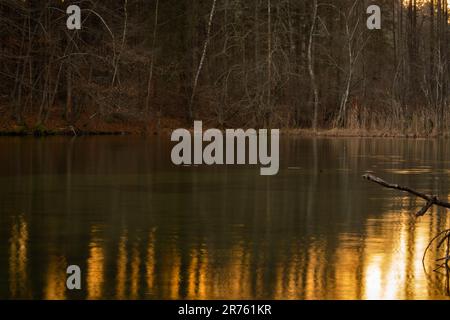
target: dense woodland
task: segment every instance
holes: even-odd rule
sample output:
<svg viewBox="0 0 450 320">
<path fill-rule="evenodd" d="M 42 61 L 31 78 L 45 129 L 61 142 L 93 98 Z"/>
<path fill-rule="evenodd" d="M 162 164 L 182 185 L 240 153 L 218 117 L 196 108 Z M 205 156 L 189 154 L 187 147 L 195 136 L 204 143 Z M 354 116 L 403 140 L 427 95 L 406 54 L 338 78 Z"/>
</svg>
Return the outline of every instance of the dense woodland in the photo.
<svg viewBox="0 0 450 320">
<path fill-rule="evenodd" d="M 376 130 L 402 133 L 435 134 L 448 132 L 450 128 L 449 79 L 449 5 L 447 0 L 278 0 L 192 0 L 44 1 L 0 0 L 0 118 L 16 125 L 46 126 L 53 118 L 76 127 L 81 121 L 102 122 L 123 122 L 144 121 L 155 125 L 172 118 L 191 126 L 193 119 L 204 120 L 209 126 L 228 127 L 274 127 L 319 129 L 338 128 Z M 78 4 L 82 10 L 82 30 L 73 31 L 66 28 L 66 9 L 69 4 Z M 367 6 L 377 3 L 382 9 L 382 30 L 367 30 Z"/>
</svg>

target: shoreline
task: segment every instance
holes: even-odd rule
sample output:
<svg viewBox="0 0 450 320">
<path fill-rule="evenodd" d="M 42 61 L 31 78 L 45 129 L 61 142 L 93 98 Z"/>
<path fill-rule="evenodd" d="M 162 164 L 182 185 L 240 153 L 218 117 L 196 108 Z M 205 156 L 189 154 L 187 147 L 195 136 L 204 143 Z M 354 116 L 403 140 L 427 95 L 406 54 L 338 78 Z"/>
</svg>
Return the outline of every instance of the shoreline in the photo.
<svg viewBox="0 0 450 320">
<path fill-rule="evenodd" d="M 72 126 L 62 127 L 51 127 L 29 128 L 19 127 L 8 129 L 0 129 L 0 137 L 39 137 L 62 136 L 116 136 L 121 135 L 138 136 L 171 135 L 171 131 L 184 126 L 174 127 L 165 127 L 157 128 L 153 125 L 141 124 L 135 126 L 130 124 L 124 125 L 120 128 L 80 129 Z M 450 138 L 450 133 L 433 134 L 402 133 L 377 130 L 351 129 L 320 129 L 316 131 L 308 128 L 280 128 L 280 135 L 284 136 L 288 136 L 326 138 L 393 138 L 416 139 L 427 139 Z M 193 127 L 185 127 L 187 130 L 192 131 Z"/>
<path fill-rule="evenodd" d="M 71 123 L 62 119 L 54 117 L 49 118 L 44 124 L 37 124 L 36 117 L 30 117 L 24 120 L 19 124 L 11 117 L 5 116 L 0 123 L 0 136 L 7 137 L 22 137 L 32 136 L 37 137 L 60 136 L 80 136 L 129 135 L 138 136 L 171 135 L 172 131 L 178 128 L 185 128 L 191 132 L 193 129 L 193 122 L 189 123 L 184 119 L 176 117 L 174 118 L 165 118 L 146 120 L 142 118 L 114 119 L 101 119 L 90 117 L 84 115 L 77 120 Z M 450 132 L 446 131 L 441 134 L 435 132 L 425 133 L 387 129 L 382 128 L 378 129 L 371 129 L 349 128 L 342 129 L 338 128 L 322 128 L 315 131 L 310 128 L 297 128 L 281 127 L 279 130 L 281 135 L 304 137 L 333 138 L 393 138 L 426 139 L 446 138 L 450 137 Z M 204 129 L 215 128 L 220 128 L 220 126 L 211 125 L 204 125 Z M 229 127 L 235 129 L 240 128 L 239 126 L 235 127 Z"/>
</svg>

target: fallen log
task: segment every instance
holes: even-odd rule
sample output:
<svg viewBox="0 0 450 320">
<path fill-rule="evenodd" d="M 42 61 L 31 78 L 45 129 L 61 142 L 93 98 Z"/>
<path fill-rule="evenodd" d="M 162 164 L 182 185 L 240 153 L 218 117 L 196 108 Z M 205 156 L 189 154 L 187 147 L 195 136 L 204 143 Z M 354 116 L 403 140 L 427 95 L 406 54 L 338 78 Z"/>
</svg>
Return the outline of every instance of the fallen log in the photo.
<svg viewBox="0 0 450 320">
<path fill-rule="evenodd" d="M 371 174 L 363 174 L 363 178 L 369 181 L 373 182 L 382 186 L 386 188 L 398 190 L 409 193 L 417 197 L 424 199 L 426 203 L 424 207 L 416 213 L 416 217 L 424 216 L 430 208 L 434 205 L 450 209 L 450 203 L 440 200 L 437 196 L 433 195 L 429 195 L 415 190 L 405 186 L 401 186 L 397 184 L 393 184 Z"/>
</svg>

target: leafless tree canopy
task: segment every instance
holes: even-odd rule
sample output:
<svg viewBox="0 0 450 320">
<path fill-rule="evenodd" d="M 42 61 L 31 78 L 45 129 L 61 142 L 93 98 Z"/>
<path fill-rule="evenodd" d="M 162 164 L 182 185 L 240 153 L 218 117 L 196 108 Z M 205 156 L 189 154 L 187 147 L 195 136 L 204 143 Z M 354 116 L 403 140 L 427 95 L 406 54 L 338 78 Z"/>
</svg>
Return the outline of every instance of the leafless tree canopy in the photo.
<svg viewBox="0 0 450 320">
<path fill-rule="evenodd" d="M 147 119 L 154 122 L 160 118 L 201 119 L 217 126 L 258 126 L 304 128 L 325 128 L 336 127 L 389 130 L 430 134 L 447 132 L 450 127 L 449 110 L 449 21 L 447 0 L 380 0 L 375 2 L 382 8 L 382 30 L 367 30 L 367 7 L 374 2 L 362 0 L 212 0 L 208 1 L 186 0 L 55 1 L 26 1 L 0 0 L 0 110 L 3 118 L 20 123 L 32 118 L 37 125 L 44 124 L 51 118 L 58 117 L 71 124 L 83 116 L 89 119 Z M 82 30 L 74 31 L 66 29 L 66 7 L 73 2 L 82 8 Z"/>
</svg>

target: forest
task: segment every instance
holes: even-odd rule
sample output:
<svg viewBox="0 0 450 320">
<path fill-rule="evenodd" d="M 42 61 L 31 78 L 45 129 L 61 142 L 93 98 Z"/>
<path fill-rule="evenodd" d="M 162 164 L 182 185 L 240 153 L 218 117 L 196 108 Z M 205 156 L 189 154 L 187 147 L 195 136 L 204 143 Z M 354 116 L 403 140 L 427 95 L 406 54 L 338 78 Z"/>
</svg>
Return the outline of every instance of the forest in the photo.
<svg viewBox="0 0 450 320">
<path fill-rule="evenodd" d="M 5 133 L 50 132 L 65 132 L 144 131 L 192 125 L 194 120 L 202 120 L 206 126 L 223 128 L 234 127 L 277 128 L 318 132 L 323 130 L 415 136 L 445 135 L 450 132 L 449 99 L 449 5 L 447 0 L 250 0 L 198 0 L 38 1 L 0 0 L 0 131 Z M 82 30 L 68 30 L 66 9 L 69 4 L 77 4 L 82 10 Z M 382 13 L 381 30 L 369 30 L 366 25 L 368 5 L 379 5 Z"/>
</svg>

